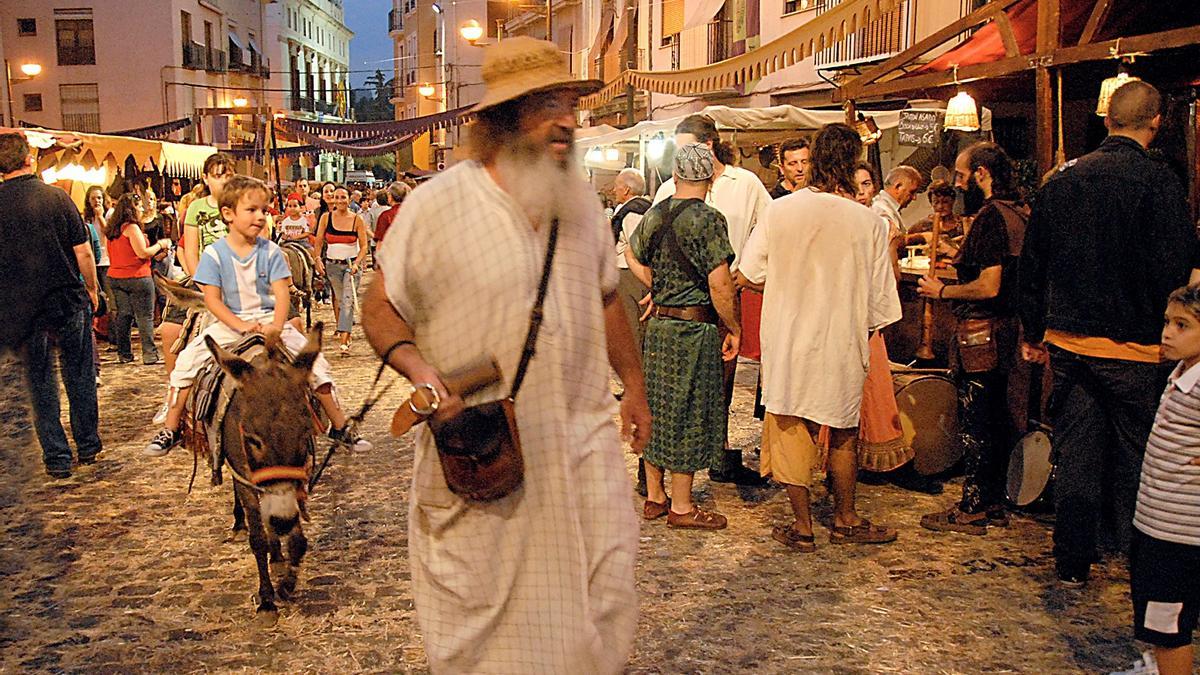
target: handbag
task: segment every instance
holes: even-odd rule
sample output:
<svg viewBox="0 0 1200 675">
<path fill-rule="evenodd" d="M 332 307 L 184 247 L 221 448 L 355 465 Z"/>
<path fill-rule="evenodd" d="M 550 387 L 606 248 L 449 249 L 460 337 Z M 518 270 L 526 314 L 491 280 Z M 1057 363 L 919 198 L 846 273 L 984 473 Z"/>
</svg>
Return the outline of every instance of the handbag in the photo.
<svg viewBox="0 0 1200 675">
<path fill-rule="evenodd" d="M 488 502 L 507 496 L 522 485 L 524 473 L 523 456 L 515 417 L 514 402 L 535 351 L 538 334 L 543 317 L 543 306 L 548 287 L 558 233 L 558 220 L 554 219 L 551 224 L 544 266 L 522 353 L 509 395 L 503 399 L 468 407 L 451 419 L 443 421 L 430 420 L 430 427 L 447 485 L 454 494 L 471 501 Z"/>
<path fill-rule="evenodd" d="M 966 373 L 978 373 L 993 370 L 998 366 L 998 350 L 996 342 L 996 321 L 990 318 L 959 319 L 956 328 L 956 340 L 960 365 Z"/>
</svg>

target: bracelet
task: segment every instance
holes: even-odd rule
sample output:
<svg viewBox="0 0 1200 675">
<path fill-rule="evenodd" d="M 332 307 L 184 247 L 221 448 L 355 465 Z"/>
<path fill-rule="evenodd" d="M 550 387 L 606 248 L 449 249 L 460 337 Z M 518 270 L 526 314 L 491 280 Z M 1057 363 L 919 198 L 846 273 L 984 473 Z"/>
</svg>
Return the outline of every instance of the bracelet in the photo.
<svg viewBox="0 0 1200 675">
<path fill-rule="evenodd" d="M 405 345 L 409 345 L 416 346 L 412 340 L 406 339 L 402 339 L 392 344 L 383 354 L 381 358 L 382 362 L 386 364 L 389 362 L 391 354 L 397 349 Z"/>
<path fill-rule="evenodd" d="M 944 291 L 947 285 L 943 284 L 943 286 L 939 289 L 938 298 L 939 299 L 944 299 Z"/>
</svg>

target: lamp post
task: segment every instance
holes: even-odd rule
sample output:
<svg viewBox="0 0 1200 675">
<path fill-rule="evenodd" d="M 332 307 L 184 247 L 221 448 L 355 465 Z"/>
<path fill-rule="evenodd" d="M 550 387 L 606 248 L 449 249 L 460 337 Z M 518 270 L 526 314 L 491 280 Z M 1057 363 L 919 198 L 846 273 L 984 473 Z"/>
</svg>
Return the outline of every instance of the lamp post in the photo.
<svg viewBox="0 0 1200 675">
<path fill-rule="evenodd" d="M 42 66 L 37 63 L 29 62 L 21 64 L 20 69 L 22 77 L 14 78 L 9 60 L 5 58 L 5 87 L 8 98 L 8 122 L 9 126 L 15 127 L 17 123 L 14 116 L 13 97 L 12 87 L 14 83 L 21 82 L 31 79 L 42 72 Z"/>
</svg>

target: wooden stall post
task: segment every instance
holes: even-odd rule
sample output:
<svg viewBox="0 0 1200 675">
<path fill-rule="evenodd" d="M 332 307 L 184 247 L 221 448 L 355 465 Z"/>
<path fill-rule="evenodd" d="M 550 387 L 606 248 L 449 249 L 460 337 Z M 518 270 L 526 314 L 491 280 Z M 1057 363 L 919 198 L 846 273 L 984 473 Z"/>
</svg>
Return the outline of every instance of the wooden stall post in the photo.
<svg viewBox="0 0 1200 675">
<path fill-rule="evenodd" d="M 925 361 L 932 360 L 934 356 L 933 346 L 934 320 L 934 308 L 936 300 L 931 297 L 924 300 L 921 342 L 915 354 L 918 358 Z M 941 215 L 935 212 L 933 218 L 931 237 L 928 255 L 930 262 L 927 277 L 932 278 L 936 277 L 936 270 L 937 252 L 940 240 L 942 227 Z"/>
</svg>

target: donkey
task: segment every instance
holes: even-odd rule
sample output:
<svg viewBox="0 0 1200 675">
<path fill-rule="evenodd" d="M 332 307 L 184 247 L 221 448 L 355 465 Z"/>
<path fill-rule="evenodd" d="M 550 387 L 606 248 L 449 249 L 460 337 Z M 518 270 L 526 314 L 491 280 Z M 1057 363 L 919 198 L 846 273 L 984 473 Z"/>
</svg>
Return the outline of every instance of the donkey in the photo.
<svg viewBox="0 0 1200 675">
<path fill-rule="evenodd" d="M 247 359 L 230 352 L 206 335 L 206 344 L 226 376 L 226 385 L 234 388 L 222 425 L 221 452 L 234 476 L 235 510 L 245 514 L 249 543 L 256 560 L 259 577 L 257 604 L 258 623 L 272 626 L 277 619 L 276 598 L 288 600 L 296 587 L 299 567 L 308 547 L 300 520 L 307 517 L 305 506 L 315 432 L 308 379 L 321 349 L 321 323 L 308 334 L 308 344 L 290 361 L 276 337 Z M 281 538 L 287 541 L 286 561 L 282 554 Z M 272 586 L 272 571 L 279 581 Z"/>
</svg>

